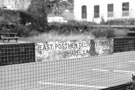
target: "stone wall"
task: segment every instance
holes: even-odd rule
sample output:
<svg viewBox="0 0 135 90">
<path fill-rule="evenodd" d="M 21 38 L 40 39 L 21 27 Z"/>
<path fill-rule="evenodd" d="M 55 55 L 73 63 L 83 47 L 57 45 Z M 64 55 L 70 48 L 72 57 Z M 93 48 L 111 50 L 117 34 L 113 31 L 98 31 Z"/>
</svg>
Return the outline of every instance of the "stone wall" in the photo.
<svg viewBox="0 0 135 90">
<path fill-rule="evenodd" d="M 61 42 L 63 41 L 46 42 L 36 43 L 36 61 L 49 61 L 56 60 L 71 59 L 84 58 L 93 56 L 98 55 L 100 55 L 111 54 L 113 49 L 112 48 L 112 40 L 106 40 L 108 39 L 104 40 L 106 39 L 102 40 L 91 40 L 75 41 L 65 41 Z"/>
<path fill-rule="evenodd" d="M 88 57 L 90 56 L 89 51 L 90 49 L 89 42 L 85 41 L 62 41 L 64 42 L 60 41 L 56 41 L 52 42 L 37 43 L 36 46 L 36 53 L 37 61 L 41 61 L 39 60 L 44 61 L 57 60 L 66 59 L 70 59 L 81 58 Z"/>
</svg>

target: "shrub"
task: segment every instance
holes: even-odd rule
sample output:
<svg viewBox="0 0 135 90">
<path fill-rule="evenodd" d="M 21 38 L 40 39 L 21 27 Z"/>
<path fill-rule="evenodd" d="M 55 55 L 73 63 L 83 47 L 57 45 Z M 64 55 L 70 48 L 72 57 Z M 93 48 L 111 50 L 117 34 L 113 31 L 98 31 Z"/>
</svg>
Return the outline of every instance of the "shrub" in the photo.
<svg viewBox="0 0 135 90">
<path fill-rule="evenodd" d="M 6 32 L 7 28 L 9 32 L 14 32 L 18 33 L 19 36 L 23 36 L 24 38 L 24 36 L 37 35 L 38 33 L 47 32 L 47 23 L 45 19 L 44 21 L 41 17 L 35 16 L 28 12 L 24 11 L 7 10 L 5 10 L 1 9 L 0 12 L 0 24 L 1 32 Z M 14 27 L 11 27 L 12 26 Z"/>
<path fill-rule="evenodd" d="M 111 38 L 115 36 L 114 34 L 114 30 L 113 29 L 105 28 L 97 28 L 99 29 L 94 29 L 90 32 L 97 38 L 103 37 L 107 38 Z"/>
<path fill-rule="evenodd" d="M 114 29 L 114 33 L 115 37 L 116 37 L 123 36 L 121 37 L 127 36 L 127 34 L 129 30 L 123 29 Z"/>
<path fill-rule="evenodd" d="M 83 21 L 81 22 L 73 20 L 71 20 L 66 23 L 59 23 L 55 22 L 53 23 L 49 23 L 49 24 L 39 16 L 35 16 L 29 13 L 30 12 L 19 11 L 5 10 L 0 12 L 0 16 L 3 18 L 0 18 L 0 27 L 2 32 L 6 30 L 4 29 L 7 28 L 11 29 L 10 32 L 17 32 L 19 36 L 24 36 L 22 37 L 37 35 L 40 33 L 45 33 L 54 32 L 54 31 L 58 33 L 58 34 L 62 34 L 66 35 L 75 34 L 87 33 L 91 32 L 97 38 L 104 37 L 109 38 L 120 35 L 124 35 L 126 33 L 121 33 L 119 30 L 119 33 L 116 29 L 115 31 L 111 28 L 92 28 L 91 26 L 96 24 L 92 22 L 87 22 Z M 8 26 L 13 26 L 12 28 Z"/>
<path fill-rule="evenodd" d="M 103 24 L 112 25 L 135 25 L 135 19 L 115 19 L 113 20 L 109 20 Z"/>
<path fill-rule="evenodd" d="M 74 34 L 89 33 L 90 32 L 97 38 L 103 37 L 108 38 L 116 37 L 121 36 L 125 36 L 127 35 L 126 30 L 120 29 L 116 29 L 108 27 L 110 28 L 103 28 L 99 27 L 95 28 L 90 27 L 95 23 L 85 22 L 70 21 L 67 23 L 56 23 L 56 22 L 54 23 L 50 23 L 49 26 L 49 32 L 55 31 L 59 33 L 59 34 L 63 34 L 67 35 Z"/>
<path fill-rule="evenodd" d="M 21 25 L 17 25 L 15 29 L 12 31 L 18 33 L 18 36 L 24 37 L 29 36 L 29 32 L 30 32 L 29 28 L 25 27 L 27 26 Z"/>
<path fill-rule="evenodd" d="M 88 22 L 82 22 L 74 21 L 70 21 L 67 23 L 55 23 L 57 22 L 53 23 L 50 23 L 48 29 L 50 31 L 56 30 L 59 34 L 67 34 L 76 33 L 80 33 L 91 30 L 89 29 L 92 23 Z"/>
</svg>

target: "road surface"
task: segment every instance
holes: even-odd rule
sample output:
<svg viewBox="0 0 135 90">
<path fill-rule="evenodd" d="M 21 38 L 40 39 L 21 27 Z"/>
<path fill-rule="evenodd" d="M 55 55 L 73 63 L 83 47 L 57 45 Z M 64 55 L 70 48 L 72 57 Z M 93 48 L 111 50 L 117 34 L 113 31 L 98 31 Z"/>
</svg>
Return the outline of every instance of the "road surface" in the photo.
<svg viewBox="0 0 135 90">
<path fill-rule="evenodd" d="M 67 60 L 55 61 L 45 62 L 41 62 L 22 64 L 5 66 L 1 66 L 0 69 L 0 90 L 98 90 L 112 86 L 119 85 L 131 81 L 131 77 L 135 72 L 135 52 L 131 50 L 131 52 L 118 53 L 110 55 L 102 56 L 96 56 L 88 58 L 81 59 Z"/>
</svg>

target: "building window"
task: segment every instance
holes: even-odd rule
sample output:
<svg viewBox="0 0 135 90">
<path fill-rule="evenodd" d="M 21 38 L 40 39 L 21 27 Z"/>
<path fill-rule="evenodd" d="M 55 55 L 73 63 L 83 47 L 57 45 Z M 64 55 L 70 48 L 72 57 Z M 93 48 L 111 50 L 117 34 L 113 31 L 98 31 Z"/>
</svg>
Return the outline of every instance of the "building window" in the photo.
<svg viewBox="0 0 135 90">
<path fill-rule="evenodd" d="M 108 12 L 113 12 L 113 4 L 108 4 Z"/>
<path fill-rule="evenodd" d="M 129 2 L 124 2 L 126 3 L 122 3 L 122 16 L 129 16 Z"/>
<path fill-rule="evenodd" d="M 125 2 L 127 3 L 122 3 L 122 11 L 129 11 L 129 2 Z"/>
<path fill-rule="evenodd" d="M 87 17 L 87 7 L 88 6 L 84 5 L 82 7 L 82 19 L 86 19 Z"/>
<path fill-rule="evenodd" d="M 95 5 L 94 8 L 94 18 L 99 18 L 100 14 L 99 16 L 100 12 L 99 9 L 99 5 Z"/>
<path fill-rule="evenodd" d="M 108 4 L 108 11 L 107 9 L 108 13 L 108 17 L 113 17 L 113 13 L 114 9 L 113 6 L 114 8 L 113 4 Z"/>
</svg>

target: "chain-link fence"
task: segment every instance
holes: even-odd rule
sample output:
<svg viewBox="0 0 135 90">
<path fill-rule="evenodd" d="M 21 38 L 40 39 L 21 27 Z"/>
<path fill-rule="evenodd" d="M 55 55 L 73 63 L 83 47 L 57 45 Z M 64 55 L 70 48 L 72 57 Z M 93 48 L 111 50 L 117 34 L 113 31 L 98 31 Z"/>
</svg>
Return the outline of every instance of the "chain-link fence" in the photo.
<svg viewBox="0 0 135 90">
<path fill-rule="evenodd" d="M 104 55 L 97 56 L 97 55 L 81 58 L 67 59 L 55 60 L 55 58 L 52 60 L 44 60 L 44 62 L 40 61 L 36 61 L 35 58 L 36 54 L 35 53 L 35 44 L 32 43 L 12 44 L 5 43 L 0 45 L 0 90 L 98 90 L 118 85 L 126 83 L 131 81 L 131 75 L 135 73 L 134 65 L 135 63 L 135 51 L 134 53 L 135 47 L 135 38 L 116 38 L 114 39 L 113 40 L 113 48 L 114 52 L 118 52 L 108 55 L 104 54 Z M 80 48 L 85 46 L 87 45 L 83 44 Z M 104 48 L 103 50 L 108 50 Z M 92 45 L 96 45 L 96 43 Z M 94 46 L 89 46 L 92 47 Z M 97 48 L 93 49 L 94 50 Z"/>
</svg>

